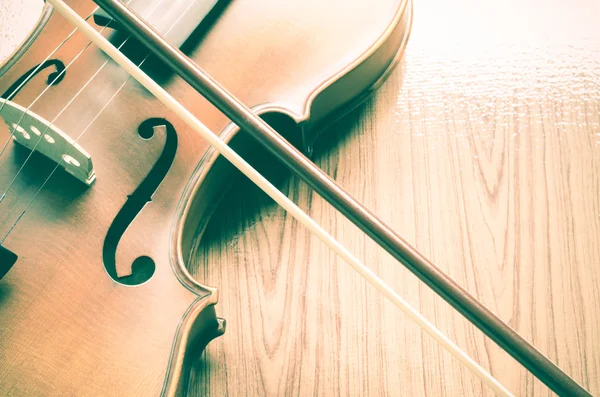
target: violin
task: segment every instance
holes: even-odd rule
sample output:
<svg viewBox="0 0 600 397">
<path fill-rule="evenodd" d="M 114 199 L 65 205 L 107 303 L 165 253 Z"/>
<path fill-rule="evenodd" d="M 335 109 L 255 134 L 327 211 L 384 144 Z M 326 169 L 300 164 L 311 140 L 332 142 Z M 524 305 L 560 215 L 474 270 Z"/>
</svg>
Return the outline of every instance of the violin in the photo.
<svg viewBox="0 0 600 397">
<path fill-rule="evenodd" d="M 511 395 L 427 323 L 382 282 L 255 171 L 244 159 L 253 157 L 259 144 L 267 147 L 296 172 L 305 176 L 324 195 L 385 246 L 388 229 L 304 159 L 326 126 L 356 106 L 383 83 L 401 59 L 409 36 L 412 17 L 410 1 L 382 0 L 374 2 L 193 2 L 133 1 L 129 3 L 148 24 L 117 3 L 49 0 L 35 30 L 0 69 L 1 114 L 6 124 L 0 163 L 0 180 L 3 184 L 1 225 L 0 317 L 5 325 L 0 332 L 3 365 L 0 377 L 0 393 L 19 395 L 185 395 L 191 362 L 211 341 L 225 333 L 225 320 L 217 317 L 218 289 L 195 281 L 186 267 L 217 205 L 230 190 L 236 168 L 241 170 L 331 247 L 399 307 L 408 313 L 502 395 Z M 557 390 L 589 394 L 554 366 L 470 298 L 452 301 L 459 307 L 475 307 L 471 320 L 490 335 L 497 331 L 500 343 L 518 342 L 505 349 L 538 374 L 548 369 L 547 384 Z M 443 285 L 435 291 L 451 300 L 457 287 L 436 273 L 431 285 Z M 267 126 L 282 120 L 286 126 L 285 141 Z M 408 248 L 386 244 L 401 259 Z M 407 261 L 420 263 L 418 254 L 412 252 Z M 335 26 L 328 23 L 333 14 L 337 19 Z"/>
</svg>

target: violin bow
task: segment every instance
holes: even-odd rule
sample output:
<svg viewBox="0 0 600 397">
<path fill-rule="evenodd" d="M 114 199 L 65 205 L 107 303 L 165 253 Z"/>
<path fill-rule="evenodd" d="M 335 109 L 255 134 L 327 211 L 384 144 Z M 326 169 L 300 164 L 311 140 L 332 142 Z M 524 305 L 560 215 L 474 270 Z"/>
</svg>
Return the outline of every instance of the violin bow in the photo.
<svg viewBox="0 0 600 397">
<path fill-rule="evenodd" d="M 92 0 L 101 8 L 195 89 L 239 127 L 247 132 L 327 201 L 426 284 L 442 298 L 553 391 L 562 396 L 591 396 L 591 394 L 457 283 L 340 186 L 310 160 L 179 50 L 169 43 L 130 8 L 117 0 Z M 232 149 L 94 29 L 62 0 L 46 0 L 132 76 L 177 115 L 274 200 L 336 252 L 368 282 L 405 313 L 494 390 L 499 395 L 512 395 L 509 391 L 452 342 L 314 221 L 245 161 Z"/>
</svg>

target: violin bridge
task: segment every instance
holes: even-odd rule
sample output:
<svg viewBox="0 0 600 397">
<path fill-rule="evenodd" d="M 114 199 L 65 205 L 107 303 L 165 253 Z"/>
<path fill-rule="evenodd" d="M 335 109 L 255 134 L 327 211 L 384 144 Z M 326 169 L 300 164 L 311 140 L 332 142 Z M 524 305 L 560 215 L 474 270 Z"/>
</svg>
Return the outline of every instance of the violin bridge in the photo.
<svg viewBox="0 0 600 397">
<path fill-rule="evenodd" d="M 38 115 L 13 102 L 0 98 L 0 114 L 5 122 L 14 141 L 30 150 L 38 152 L 50 159 L 76 178 L 88 186 L 92 185 L 96 178 L 91 157 L 88 153 L 65 133 Z"/>
</svg>

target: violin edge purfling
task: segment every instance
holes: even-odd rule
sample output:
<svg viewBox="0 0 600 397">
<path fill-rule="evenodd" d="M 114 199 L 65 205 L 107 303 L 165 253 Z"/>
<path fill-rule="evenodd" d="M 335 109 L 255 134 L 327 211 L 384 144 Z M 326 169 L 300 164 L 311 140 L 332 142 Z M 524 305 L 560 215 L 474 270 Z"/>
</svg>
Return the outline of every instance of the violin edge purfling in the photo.
<svg viewBox="0 0 600 397">
<path fill-rule="evenodd" d="M 46 393 L 88 395 L 104 394 L 117 389 L 121 395 L 180 395 L 185 393 L 189 367 L 197 352 L 211 340 L 224 332 L 224 321 L 216 317 L 217 290 L 200 284 L 192 279 L 185 266 L 186 228 L 192 227 L 198 214 L 183 213 L 194 197 L 188 194 L 200 185 L 205 190 L 202 177 L 214 163 L 212 151 L 208 151 L 196 168 L 199 155 L 191 149 L 206 150 L 203 146 L 191 141 L 184 127 L 158 106 L 151 106 L 147 113 L 131 111 L 132 119 L 124 119 L 122 114 L 101 118 L 95 136 L 88 134 L 82 145 L 93 155 L 98 179 L 77 201 L 67 195 L 63 200 L 67 205 L 49 213 L 50 222 L 40 221 L 33 232 L 27 229 L 33 216 L 39 216 L 49 197 L 60 198 L 55 186 L 50 186 L 52 193 L 47 196 L 42 193 L 31 210 L 6 241 L 6 247 L 24 255 L 3 280 L 2 291 L 12 291 L 8 298 L 0 299 L 0 314 L 10 318 L 26 318 L 26 322 L 9 321 L 7 329 L 0 330 L 5 354 L 12 360 L 0 376 L 0 394 L 7 389 L 25 396 Z M 141 121 L 150 117 L 162 117 L 175 123 L 178 135 L 183 141 L 173 167 L 148 205 L 138 215 L 119 249 L 134 248 L 136 256 L 146 254 L 156 260 L 156 274 L 141 286 L 129 287 L 113 282 L 105 272 L 96 244 L 102 245 L 98 233 L 109 228 L 112 220 L 105 215 L 115 216 L 135 187 L 129 180 L 153 164 L 150 158 L 141 170 L 135 169 L 135 157 L 158 150 L 152 141 L 140 143 L 134 131 Z M 394 42 L 381 57 L 387 57 L 381 69 L 361 68 L 362 77 L 368 77 L 369 88 L 382 80 L 382 74 L 390 72 L 389 63 L 396 63 L 404 48 L 394 48 L 395 44 L 404 46 L 407 25 L 400 25 Z M 85 76 L 76 62 L 61 84 L 48 89 L 59 100 L 74 90 L 72 82 Z M 15 65 L 2 83 L 29 70 L 43 59 L 28 52 Z M 28 247 L 21 243 L 28 232 L 36 237 L 39 229 L 39 234 L 51 235 L 60 250 L 60 256 L 47 249 L 47 241 L 38 238 L 35 246 Z M 92 46 L 82 56 L 93 68 L 107 58 Z M 52 365 L 42 367 L 33 360 L 21 362 L 11 358 L 40 356 Z M 133 161 L 118 163 L 110 153 L 114 147 Z M 115 145 L 108 137 L 121 136 L 125 144 L 133 146 L 131 151 Z M 16 102 L 22 104 L 33 89 L 29 86 L 17 95 Z M 231 138 L 235 133 L 228 124 L 216 129 Z M 62 217 L 71 208 L 83 208 L 74 218 Z M 123 178 L 116 178 L 112 173 L 118 164 L 124 167 Z M 63 120 L 56 124 L 67 133 L 76 135 Z M 137 103 L 137 97 L 130 95 L 118 104 Z M 56 12 L 47 28 L 55 28 L 60 16 Z M 99 132 L 107 135 L 108 145 L 100 145 Z M 84 105 L 72 122 L 84 117 L 87 109 Z M 160 357 L 151 357 L 157 345 L 162 349 Z M 139 93 L 137 86 L 129 83 L 130 93 Z M 43 334 L 31 341 L 31 334 L 39 330 Z M 102 95 L 109 95 L 100 84 L 96 88 Z M 34 76 L 32 86 L 36 85 L 42 78 Z M 54 228 L 56 223 L 66 226 L 59 231 Z M 385 31 L 384 26 L 376 26 L 374 30 Z M 324 114 L 331 109 L 322 104 Z M 76 361 L 70 361 L 72 355 L 79 355 Z M 160 329 L 165 323 L 171 331 Z M 39 109 L 44 118 L 52 118 Z M 66 54 L 58 52 L 57 56 L 62 59 Z M 75 226 L 89 226 L 79 231 Z M 313 108 L 312 121 L 318 112 Z M 101 205 L 103 200 L 109 200 L 106 206 Z M 73 363 L 65 368 L 61 363 Z M 152 231 L 158 224 L 161 230 Z M 144 349 L 144 339 L 149 345 Z"/>
</svg>

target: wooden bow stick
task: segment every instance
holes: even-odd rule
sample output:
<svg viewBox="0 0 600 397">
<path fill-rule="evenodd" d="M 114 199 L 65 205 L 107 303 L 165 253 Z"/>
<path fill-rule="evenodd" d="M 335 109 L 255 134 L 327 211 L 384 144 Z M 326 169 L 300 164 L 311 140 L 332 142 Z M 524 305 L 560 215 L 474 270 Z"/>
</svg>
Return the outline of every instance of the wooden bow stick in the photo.
<svg viewBox="0 0 600 397">
<path fill-rule="evenodd" d="M 330 202 L 397 259 L 404 264 L 465 316 L 551 388 L 561 394 L 589 396 L 587 392 L 467 292 L 401 239 L 396 234 L 326 176 L 258 118 L 202 71 L 195 64 L 167 42 L 128 8 L 115 0 L 93 0 L 139 39 L 189 83 L 237 124 L 249 132 L 305 180 Z M 138 81 L 221 153 L 226 158 L 265 192 L 328 245 L 373 286 L 412 319 L 500 395 L 512 395 L 507 390 L 422 316 L 345 248 L 280 192 L 180 104 L 91 27 L 61 0 L 49 0 L 59 11 Z"/>
</svg>

